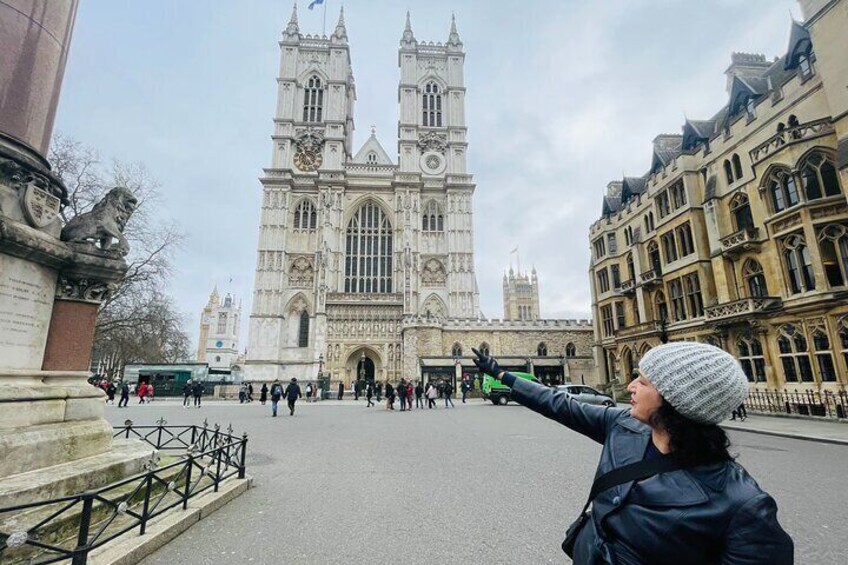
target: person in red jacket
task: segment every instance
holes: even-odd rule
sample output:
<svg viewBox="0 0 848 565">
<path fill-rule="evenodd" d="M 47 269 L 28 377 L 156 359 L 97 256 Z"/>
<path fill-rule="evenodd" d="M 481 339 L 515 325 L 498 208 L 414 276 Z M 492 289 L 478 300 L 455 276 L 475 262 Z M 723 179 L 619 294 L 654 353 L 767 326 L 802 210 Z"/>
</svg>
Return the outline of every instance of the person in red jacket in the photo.
<svg viewBox="0 0 848 565">
<path fill-rule="evenodd" d="M 414 391 L 414 387 L 412 385 L 411 381 L 406 384 L 406 401 L 408 406 L 407 410 L 412 410 L 412 403 Z"/>
<path fill-rule="evenodd" d="M 146 397 L 148 384 L 145 381 L 139 384 L 137 391 L 137 394 L 139 398 L 139 404 L 144 403 Z"/>
</svg>

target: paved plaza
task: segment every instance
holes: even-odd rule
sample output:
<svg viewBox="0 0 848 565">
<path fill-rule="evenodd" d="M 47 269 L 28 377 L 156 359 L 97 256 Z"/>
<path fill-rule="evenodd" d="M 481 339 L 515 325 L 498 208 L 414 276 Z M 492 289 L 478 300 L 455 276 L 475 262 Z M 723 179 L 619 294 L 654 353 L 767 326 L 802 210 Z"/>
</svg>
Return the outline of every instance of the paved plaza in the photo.
<svg viewBox="0 0 848 565">
<path fill-rule="evenodd" d="M 172 425 L 198 423 L 205 419 L 249 433 L 248 473 L 255 478 L 255 488 L 201 522 L 144 561 L 144 565 L 182 563 L 203 564 L 221 563 L 374 564 L 567 563 L 559 547 L 565 529 L 584 503 L 601 447 L 519 406 L 496 407 L 476 399 L 452 409 L 419 410 L 409 413 L 387 412 L 381 407 L 365 408 L 365 401 L 326 402 L 318 405 L 299 403 L 296 417 L 269 418 L 270 407 L 213 401 L 201 409 L 184 409 L 171 400 L 122 410 L 107 406 L 107 416 L 115 425 L 129 418 L 138 424 L 151 424 L 163 416 Z M 798 563 L 844 563 L 843 541 L 848 537 L 842 470 L 848 468 L 848 447 L 734 431 L 730 433 L 741 462 L 778 501 L 780 521 L 795 540 Z"/>
</svg>

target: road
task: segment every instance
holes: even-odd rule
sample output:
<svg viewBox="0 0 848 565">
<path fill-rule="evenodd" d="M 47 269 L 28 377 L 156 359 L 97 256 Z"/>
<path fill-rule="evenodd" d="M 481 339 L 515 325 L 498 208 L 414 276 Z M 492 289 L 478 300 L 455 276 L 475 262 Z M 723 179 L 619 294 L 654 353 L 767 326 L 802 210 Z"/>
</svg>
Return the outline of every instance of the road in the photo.
<svg viewBox="0 0 848 565">
<path fill-rule="evenodd" d="M 200 409 L 184 409 L 174 403 L 160 402 L 123 409 L 107 406 L 107 417 L 117 425 L 129 417 L 137 424 L 151 424 L 163 416 L 170 425 L 200 423 L 204 418 L 249 434 L 248 473 L 254 477 L 256 486 L 148 558 L 143 564 L 283 563 L 302 564 L 527 564 L 569 562 L 559 548 L 566 527 L 583 506 L 600 451 L 600 446 L 519 406 L 496 407 L 477 399 L 453 408 L 389 413 L 381 407 L 365 408 L 365 401 L 310 405 L 300 402 L 295 416 L 270 417 L 268 406 L 210 403 Z M 797 563 L 844 564 L 844 540 L 848 539 L 845 471 L 848 467 L 848 447 L 738 432 L 730 434 L 738 460 L 778 502 L 780 522 L 795 540 Z"/>
</svg>

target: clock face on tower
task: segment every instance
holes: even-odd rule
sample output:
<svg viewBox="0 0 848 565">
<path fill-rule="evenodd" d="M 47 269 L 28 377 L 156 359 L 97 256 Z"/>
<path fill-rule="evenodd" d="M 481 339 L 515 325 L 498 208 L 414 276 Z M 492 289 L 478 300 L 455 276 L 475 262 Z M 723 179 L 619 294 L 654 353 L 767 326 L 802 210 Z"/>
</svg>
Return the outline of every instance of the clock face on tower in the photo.
<svg viewBox="0 0 848 565">
<path fill-rule="evenodd" d="M 306 149 L 299 149 L 294 156 L 294 165 L 300 170 L 306 172 L 314 172 L 322 165 L 323 158 L 321 153 Z"/>
</svg>

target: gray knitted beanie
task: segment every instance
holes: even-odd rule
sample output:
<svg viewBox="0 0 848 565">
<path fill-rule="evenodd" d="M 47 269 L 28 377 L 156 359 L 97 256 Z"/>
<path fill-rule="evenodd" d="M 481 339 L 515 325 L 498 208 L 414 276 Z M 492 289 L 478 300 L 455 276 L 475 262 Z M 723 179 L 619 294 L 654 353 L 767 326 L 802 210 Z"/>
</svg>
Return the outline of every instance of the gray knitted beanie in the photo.
<svg viewBox="0 0 848 565">
<path fill-rule="evenodd" d="M 728 353 L 714 346 L 695 342 L 675 342 L 658 346 L 648 351 L 640 360 L 639 367 L 643 374 L 656 388 L 662 397 L 682 415 L 702 424 L 717 424 L 722 421 L 745 400 L 748 389 L 747 380 L 737 360 Z"/>
</svg>

